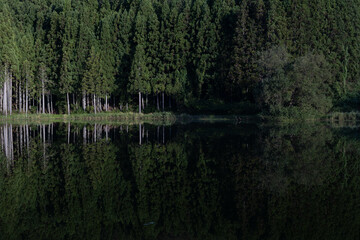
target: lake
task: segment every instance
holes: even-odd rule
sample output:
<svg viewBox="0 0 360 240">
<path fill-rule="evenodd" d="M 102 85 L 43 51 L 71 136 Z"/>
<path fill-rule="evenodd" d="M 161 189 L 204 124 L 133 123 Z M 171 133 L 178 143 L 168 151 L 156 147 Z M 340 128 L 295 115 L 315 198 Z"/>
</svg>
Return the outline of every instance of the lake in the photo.
<svg viewBox="0 0 360 240">
<path fill-rule="evenodd" d="M 2 124 L 0 128 L 2 154 L 0 160 L 0 239 L 204 239 L 360 239 L 360 138 L 358 128 L 333 127 L 323 124 L 301 124 L 286 126 L 275 126 L 263 124 L 237 124 L 229 123 L 193 123 L 168 126 L 140 125 L 111 125 L 92 123 Z"/>
</svg>

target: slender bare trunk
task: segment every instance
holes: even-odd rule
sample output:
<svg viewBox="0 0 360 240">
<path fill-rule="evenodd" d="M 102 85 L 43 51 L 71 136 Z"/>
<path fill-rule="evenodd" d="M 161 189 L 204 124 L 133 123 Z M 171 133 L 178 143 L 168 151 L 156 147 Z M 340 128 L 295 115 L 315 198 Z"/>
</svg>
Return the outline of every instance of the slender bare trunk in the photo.
<svg viewBox="0 0 360 240">
<path fill-rule="evenodd" d="M 50 100 L 50 94 L 47 94 L 47 104 L 48 112 L 50 115 L 51 111 Z"/>
<path fill-rule="evenodd" d="M 84 90 L 83 92 L 82 101 L 83 105 L 83 109 L 85 112 L 86 108 L 86 94 Z"/>
<path fill-rule="evenodd" d="M 164 102 L 165 99 L 164 92 L 162 92 L 162 111 L 164 111 L 164 107 L 165 103 L 164 105 L 165 100 Z"/>
<path fill-rule="evenodd" d="M 26 90 L 25 103 L 25 107 L 26 115 L 28 114 L 29 102 L 28 86 L 28 79 L 26 79 Z"/>
<path fill-rule="evenodd" d="M 139 114 L 141 114 L 141 93 L 139 90 Z"/>
<path fill-rule="evenodd" d="M 160 111 L 159 100 L 159 95 L 157 92 L 156 96 L 157 102 L 157 110 Z"/>
<path fill-rule="evenodd" d="M 142 109 L 145 110 L 144 101 L 144 97 L 140 98 L 142 99 Z"/>
<path fill-rule="evenodd" d="M 9 91 L 9 96 L 8 94 L 9 98 L 9 112 L 11 116 L 12 113 L 12 93 L 13 95 L 12 90 L 12 75 L 10 71 L 9 86 L 10 84 Z"/>
<path fill-rule="evenodd" d="M 68 115 L 70 115 L 70 104 L 69 93 L 67 93 L 67 105 Z"/>
<path fill-rule="evenodd" d="M 4 112 L 7 116 L 7 80 L 8 82 L 7 75 L 7 70 L 5 65 L 4 77 L 5 81 L 4 80 L 3 93 L 3 114 Z"/>
<path fill-rule="evenodd" d="M 53 99 L 52 94 L 50 94 L 51 102 L 51 113 L 53 114 L 54 113 L 53 104 Z"/>
<path fill-rule="evenodd" d="M 22 93 L 21 82 L 19 82 L 19 88 L 18 92 L 19 100 L 18 105 L 19 103 L 19 112 L 22 112 Z"/>
<path fill-rule="evenodd" d="M 42 113 L 45 114 L 45 89 L 44 82 L 44 78 L 42 78 Z"/>
<path fill-rule="evenodd" d="M 97 110 L 96 112 L 96 96 L 94 93 L 93 98 L 93 102 L 94 112 L 96 115 Z"/>
</svg>

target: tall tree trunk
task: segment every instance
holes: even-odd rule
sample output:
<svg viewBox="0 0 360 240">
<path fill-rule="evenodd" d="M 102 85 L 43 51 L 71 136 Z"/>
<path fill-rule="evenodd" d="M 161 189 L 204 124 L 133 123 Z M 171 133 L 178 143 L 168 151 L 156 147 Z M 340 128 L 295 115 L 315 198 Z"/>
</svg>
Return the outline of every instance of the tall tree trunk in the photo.
<svg viewBox="0 0 360 240">
<path fill-rule="evenodd" d="M 159 100 L 159 95 L 157 92 L 156 96 L 157 102 L 157 110 L 160 111 Z"/>
<path fill-rule="evenodd" d="M 50 94 L 47 94 L 47 104 L 48 112 L 50 115 L 51 111 L 50 100 Z"/>
<path fill-rule="evenodd" d="M 44 82 L 44 78 L 42 78 L 42 113 L 45 114 L 45 89 Z"/>
<path fill-rule="evenodd" d="M 3 91 L 3 114 L 4 112 L 7 116 L 7 98 L 8 100 L 7 95 L 7 70 L 5 65 L 4 78 L 5 82 L 4 80 Z"/>
<path fill-rule="evenodd" d="M 85 112 L 86 108 L 86 95 L 85 91 L 83 91 L 82 100 L 83 109 Z"/>
<path fill-rule="evenodd" d="M 108 98 L 106 94 L 105 99 L 105 110 L 107 113 L 108 109 Z"/>
<path fill-rule="evenodd" d="M 143 95 L 142 98 L 142 109 L 145 110 L 144 99 Z"/>
<path fill-rule="evenodd" d="M 93 98 L 93 102 L 94 112 L 96 115 L 97 110 L 96 112 L 96 96 L 94 93 Z"/>
<path fill-rule="evenodd" d="M 41 99 L 39 96 L 38 101 L 38 106 L 37 113 L 41 113 Z"/>
<path fill-rule="evenodd" d="M 164 104 L 165 106 L 164 101 L 165 99 L 164 92 L 162 92 L 162 111 L 164 111 Z"/>
<path fill-rule="evenodd" d="M 139 114 L 141 114 L 141 93 L 139 90 Z"/>
<path fill-rule="evenodd" d="M 12 91 L 12 74 L 10 71 L 9 77 L 10 75 L 9 82 L 9 86 L 10 84 L 9 91 L 9 96 L 8 94 L 9 98 L 9 112 L 11 116 L 12 112 L 12 96 L 13 92 Z"/>
<path fill-rule="evenodd" d="M 21 80 L 19 83 L 19 88 L 18 92 L 19 98 L 19 103 L 18 101 L 19 108 L 19 110 L 18 108 L 19 112 L 22 112 L 22 93 L 21 84 Z"/>
<path fill-rule="evenodd" d="M 69 93 L 67 93 L 67 110 L 69 116 L 70 114 L 70 104 Z"/>
<path fill-rule="evenodd" d="M 27 102 L 26 95 L 26 79 L 25 81 L 25 89 L 22 90 L 22 111 L 25 112 L 26 112 L 26 100 Z"/>
<path fill-rule="evenodd" d="M 52 115 L 54 112 L 53 103 L 53 99 L 52 94 L 50 94 L 51 102 L 51 111 Z"/>
</svg>

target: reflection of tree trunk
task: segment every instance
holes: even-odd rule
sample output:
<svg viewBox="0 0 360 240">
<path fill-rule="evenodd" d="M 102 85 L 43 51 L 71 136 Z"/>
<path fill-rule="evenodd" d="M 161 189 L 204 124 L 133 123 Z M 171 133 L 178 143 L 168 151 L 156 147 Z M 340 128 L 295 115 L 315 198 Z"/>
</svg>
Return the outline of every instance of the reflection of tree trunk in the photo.
<svg viewBox="0 0 360 240">
<path fill-rule="evenodd" d="M 139 145 L 142 145 L 142 127 L 140 123 L 139 126 Z"/>
<path fill-rule="evenodd" d="M 108 141 L 108 125 L 105 125 L 105 129 L 106 141 Z"/>
<path fill-rule="evenodd" d="M 159 143 L 159 128 L 161 127 L 157 126 L 157 140 Z"/>
<path fill-rule="evenodd" d="M 97 140 L 97 125 L 95 122 L 94 131 L 94 138 L 93 142 L 96 142 Z"/>
<path fill-rule="evenodd" d="M 162 129 L 163 135 L 163 144 L 165 144 L 165 128 L 163 125 Z"/>
<path fill-rule="evenodd" d="M 142 138 L 144 138 L 145 134 L 145 124 L 142 129 Z"/>
<path fill-rule="evenodd" d="M 47 130 L 48 138 L 48 142 L 51 143 L 52 143 L 51 138 L 51 124 L 49 124 Z"/>
<path fill-rule="evenodd" d="M 67 131 L 67 141 L 69 145 L 70 143 L 70 139 L 71 127 L 70 122 L 68 122 Z"/>
<path fill-rule="evenodd" d="M 46 160 L 46 140 L 45 129 L 45 125 L 42 125 L 43 142 L 43 156 L 44 164 L 44 168 L 45 170 L 47 165 Z"/>
<path fill-rule="evenodd" d="M 29 137 L 29 127 L 26 123 L 26 145 L 28 157 L 30 152 L 29 149 L 30 151 L 30 146 L 29 142 L 30 144 Z"/>
<path fill-rule="evenodd" d="M 7 123 L 1 127 L 1 141 L 3 150 L 5 154 L 8 172 L 10 169 L 14 164 L 13 159 L 14 161 L 13 143 L 12 124 L 7 124 Z"/>
<path fill-rule="evenodd" d="M 20 144 L 19 151 L 20 149 L 20 153 L 22 156 L 23 142 L 23 127 L 21 124 L 19 127 L 19 136 L 18 138 L 20 142 L 19 146 Z"/>
</svg>

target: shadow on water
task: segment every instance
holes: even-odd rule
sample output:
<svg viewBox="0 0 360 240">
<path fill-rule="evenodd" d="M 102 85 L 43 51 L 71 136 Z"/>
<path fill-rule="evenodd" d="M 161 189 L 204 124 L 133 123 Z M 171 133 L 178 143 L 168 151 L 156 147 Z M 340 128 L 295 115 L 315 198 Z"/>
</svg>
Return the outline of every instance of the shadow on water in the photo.
<svg viewBox="0 0 360 240">
<path fill-rule="evenodd" d="M 100 124 L 70 123 L 51 123 L 39 125 L 22 125 L 4 124 L 0 128 L 2 155 L 0 162 L 0 236 L 5 239 L 358 239 L 360 226 L 360 139 L 348 129 L 332 128 L 324 125 L 266 126 L 247 124 L 234 125 L 230 123 L 207 124 L 201 123 L 167 126 L 155 126 L 144 124 L 128 126 Z"/>
</svg>

